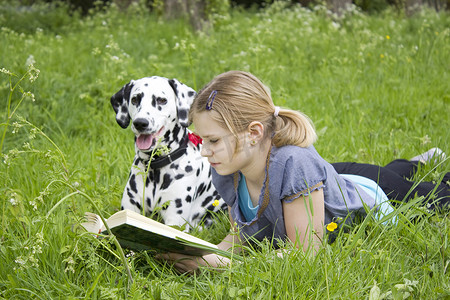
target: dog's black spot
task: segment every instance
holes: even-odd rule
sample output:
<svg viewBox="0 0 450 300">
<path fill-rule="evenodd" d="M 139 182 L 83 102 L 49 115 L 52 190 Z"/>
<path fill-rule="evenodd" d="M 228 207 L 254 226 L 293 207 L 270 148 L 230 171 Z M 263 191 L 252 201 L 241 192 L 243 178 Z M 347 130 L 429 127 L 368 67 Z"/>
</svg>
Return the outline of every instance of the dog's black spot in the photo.
<svg viewBox="0 0 450 300">
<path fill-rule="evenodd" d="M 141 206 L 139 202 L 135 201 L 132 199 L 130 199 L 130 202 L 131 204 L 136 206 L 136 208 L 137 206 L 139 210 L 141 210 Z"/>
<path fill-rule="evenodd" d="M 206 187 L 204 183 L 201 183 L 198 188 L 197 192 L 197 196 L 199 196 L 203 194 L 205 190 Z"/>
<path fill-rule="evenodd" d="M 167 189 L 170 185 L 172 181 L 170 174 L 164 174 L 163 179 L 163 181 L 161 185 L 161 189 L 163 190 Z"/>
<path fill-rule="evenodd" d="M 178 109 L 178 118 L 183 120 L 187 119 L 187 115 L 188 113 L 186 109 Z"/>
<path fill-rule="evenodd" d="M 178 199 L 175 199 L 175 204 L 176 208 L 178 208 L 182 207 L 182 200 L 180 198 L 176 198 Z"/>
<path fill-rule="evenodd" d="M 148 197 L 146 199 L 147 206 L 150 207 L 151 205 L 151 199 L 152 198 Z"/>
<path fill-rule="evenodd" d="M 152 107 L 156 107 L 156 96 L 154 95 L 153 94 L 151 103 Z"/>
<path fill-rule="evenodd" d="M 134 174 L 130 177 L 129 181 L 131 190 L 135 193 L 137 193 L 137 189 L 136 185 L 135 174 Z"/>
<path fill-rule="evenodd" d="M 192 197 L 189 195 L 188 195 L 185 200 L 187 203 L 191 203 L 192 201 Z M 188 192 L 190 189 L 190 187 L 188 187 Z"/>
<path fill-rule="evenodd" d="M 160 175 L 161 171 L 159 169 L 155 169 L 157 170 L 154 170 L 154 172 L 152 172 L 154 176 L 152 176 L 151 180 L 156 184 L 154 185 L 158 185 L 160 181 Z"/>
<path fill-rule="evenodd" d="M 144 86 L 147 87 L 148 87 L 148 83 L 145 83 Z"/>
<path fill-rule="evenodd" d="M 187 189 L 187 191 L 191 191 L 192 187 L 190 186 L 188 186 Z"/>
<path fill-rule="evenodd" d="M 178 164 L 173 163 L 170 165 L 170 169 L 178 170 L 179 166 Z"/>
<path fill-rule="evenodd" d="M 215 210 L 215 208 L 212 204 L 210 205 L 206 208 L 207 211 L 211 211 L 211 212 Z"/>
<path fill-rule="evenodd" d="M 184 174 L 177 174 L 175 177 L 176 180 L 178 180 L 184 177 Z"/>
<path fill-rule="evenodd" d="M 211 170 L 212 168 L 211 167 L 209 168 L 208 177 L 211 177 L 212 175 L 212 171 Z"/>
<path fill-rule="evenodd" d="M 178 136 L 180 132 L 181 128 L 181 127 L 177 125 L 175 126 L 174 127 L 174 128 L 172 132 L 172 136 L 171 139 L 176 142 L 179 142 L 179 140 Z"/>
<path fill-rule="evenodd" d="M 201 205 L 202 207 L 206 207 L 213 199 L 213 197 L 211 196 L 209 196 L 205 198 Z"/>
<path fill-rule="evenodd" d="M 171 86 L 177 96 L 178 93 L 177 84 L 175 81 L 176 80 L 170 79 L 168 82 L 170 86 Z"/>
<path fill-rule="evenodd" d="M 178 210 L 177 213 L 178 214 L 180 215 L 184 212 L 182 210 Z"/>
<path fill-rule="evenodd" d="M 192 171 L 193 169 L 191 165 L 187 165 L 185 168 L 185 171 L 188 173 Z"/>
<path fill-rule="evenodd" d="M 195 94 L 195 92 L 191 91 L 189 91 L 188 94 L 189 97 L 193 97 Z"/>
<path fill-rule="evenodd" d="M 127 194 L 130 199 L 130 201 L 132 201 L 134 197 L 134 196 L 131 192 L 129 188 L 127 188 Z"/>
<path fill-rule="evenodd" d="M 200 214 L 198 213 L 197 213 L 193 215 L 193 219 L 197 219 L 198 218 Z"/>
<path fill-rule="evenodd" d="M 200 175 L 200 171 L 202 170 L 198 169 L 197 168 L 196 176 L 198 177 Z"/>
<path fill-rule="evenodd" d="M 142 160 L 142 159 L 138 157 L 138 158 L 135 159 L 134 164 L 136 166 L 140 165 L 139 164 Z"/>
</svg>

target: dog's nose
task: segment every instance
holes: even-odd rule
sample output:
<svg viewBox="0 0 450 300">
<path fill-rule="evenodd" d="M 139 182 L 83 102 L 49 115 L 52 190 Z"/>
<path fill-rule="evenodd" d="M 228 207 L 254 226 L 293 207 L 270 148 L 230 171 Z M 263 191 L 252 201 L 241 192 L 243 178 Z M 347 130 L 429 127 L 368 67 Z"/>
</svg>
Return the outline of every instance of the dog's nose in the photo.
<svg viewBox="0 0 450 300">
<path fill-rule="evenodd" d="M 135 120 L 134 119 L 133 124 L 136 129 L 140 131 L 144 130 L 148 127 L 149 123 L 150 122 L 146 119 L 142 118 L 139 118 Z"/>
</svg>

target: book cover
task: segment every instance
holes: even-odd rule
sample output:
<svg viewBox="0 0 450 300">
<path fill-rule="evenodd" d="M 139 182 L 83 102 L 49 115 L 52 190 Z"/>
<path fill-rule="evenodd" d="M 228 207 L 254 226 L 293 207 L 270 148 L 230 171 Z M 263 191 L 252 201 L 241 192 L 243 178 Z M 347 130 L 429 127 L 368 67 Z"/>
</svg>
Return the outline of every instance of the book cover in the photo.
<svg viewBox="0 0 450 300">
<path fill-rule="evenodd" d="M 135 251 L 152 250 L 159 252 L 172 252 L 185 254 L 189 255 L 200 256 L 218 251 L 217 246 L 208 242 L 166 225 L 129 210 L 123 210 L 114 214 L 109 218 L 106 221 L 111 231 L 116 237 L 122 247 Z M 86 213 L 87 222 L 81 224 L 88 232 L 97 233 L 108 234 L 107 230 L 100 217 L 92 213 Z"/>
</svg>

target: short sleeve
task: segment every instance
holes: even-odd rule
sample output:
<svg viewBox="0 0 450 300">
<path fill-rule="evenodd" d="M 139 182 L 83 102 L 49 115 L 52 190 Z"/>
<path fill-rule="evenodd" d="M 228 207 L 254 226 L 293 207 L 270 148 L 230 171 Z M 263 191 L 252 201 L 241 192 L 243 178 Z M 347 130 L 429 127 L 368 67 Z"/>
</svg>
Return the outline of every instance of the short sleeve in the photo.
<svg viewBox="0 0 450 300">
<path fill-rule="evenodd" d="M 271 179 L 275 186 L 279 186 L 280 192 L 280 199 L 287 202 L 293 201 L 301 196 L 305 196 L 316 190 L 323 188 L 326 180 L 326 171 L 323 158 L 320 157 L 313 146 L 307 148 L 303 148 L 295 146 L 285 146 L 277 149 L 273 156 L 272 160 L 273 169 L 271 173 Z"/>
<path fill-rule="evenodd" d="M 228 175 L 224 176 L 220 175 L 212 168 L 212 181 L 216 189 L 217 190 L 224 201 L 228 206 L 232 207 L 236 201 L 236 193 L 234 181 L 234 175 Z"/>
</svg>

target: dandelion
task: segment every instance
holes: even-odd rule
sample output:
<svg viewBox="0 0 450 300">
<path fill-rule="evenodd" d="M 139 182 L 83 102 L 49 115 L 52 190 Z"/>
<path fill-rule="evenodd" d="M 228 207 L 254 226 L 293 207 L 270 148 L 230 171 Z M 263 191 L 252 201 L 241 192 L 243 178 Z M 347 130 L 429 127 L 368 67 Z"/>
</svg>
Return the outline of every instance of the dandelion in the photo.
<svg viewBox="0 0 450 300">
<path fill-rule="evenodd" d="M 386 39 L 389 40 L 390 38 L 390 36 L 388 35 L 386 35 Z"/>
<path fill-rule="evenodd" d="M 384 54 L 380 54 L 380 58 L 383 59 L 385 57 Z"/>
<path fill-rule="evenodd" d="M 336 224 L 338 223 L 332 222 L 330 223 L 326 226 L 326 228 L 327 230 L 331 232 L 333 232 L 336 228 L 337 230 L 338 225 Z"/>
<path fill-rule="evenodd" d="M 215 207 L 217 207 L 219 204 L 219 200 L 214 200 L 213 204 L 211 204 Z"/>
</svg>

